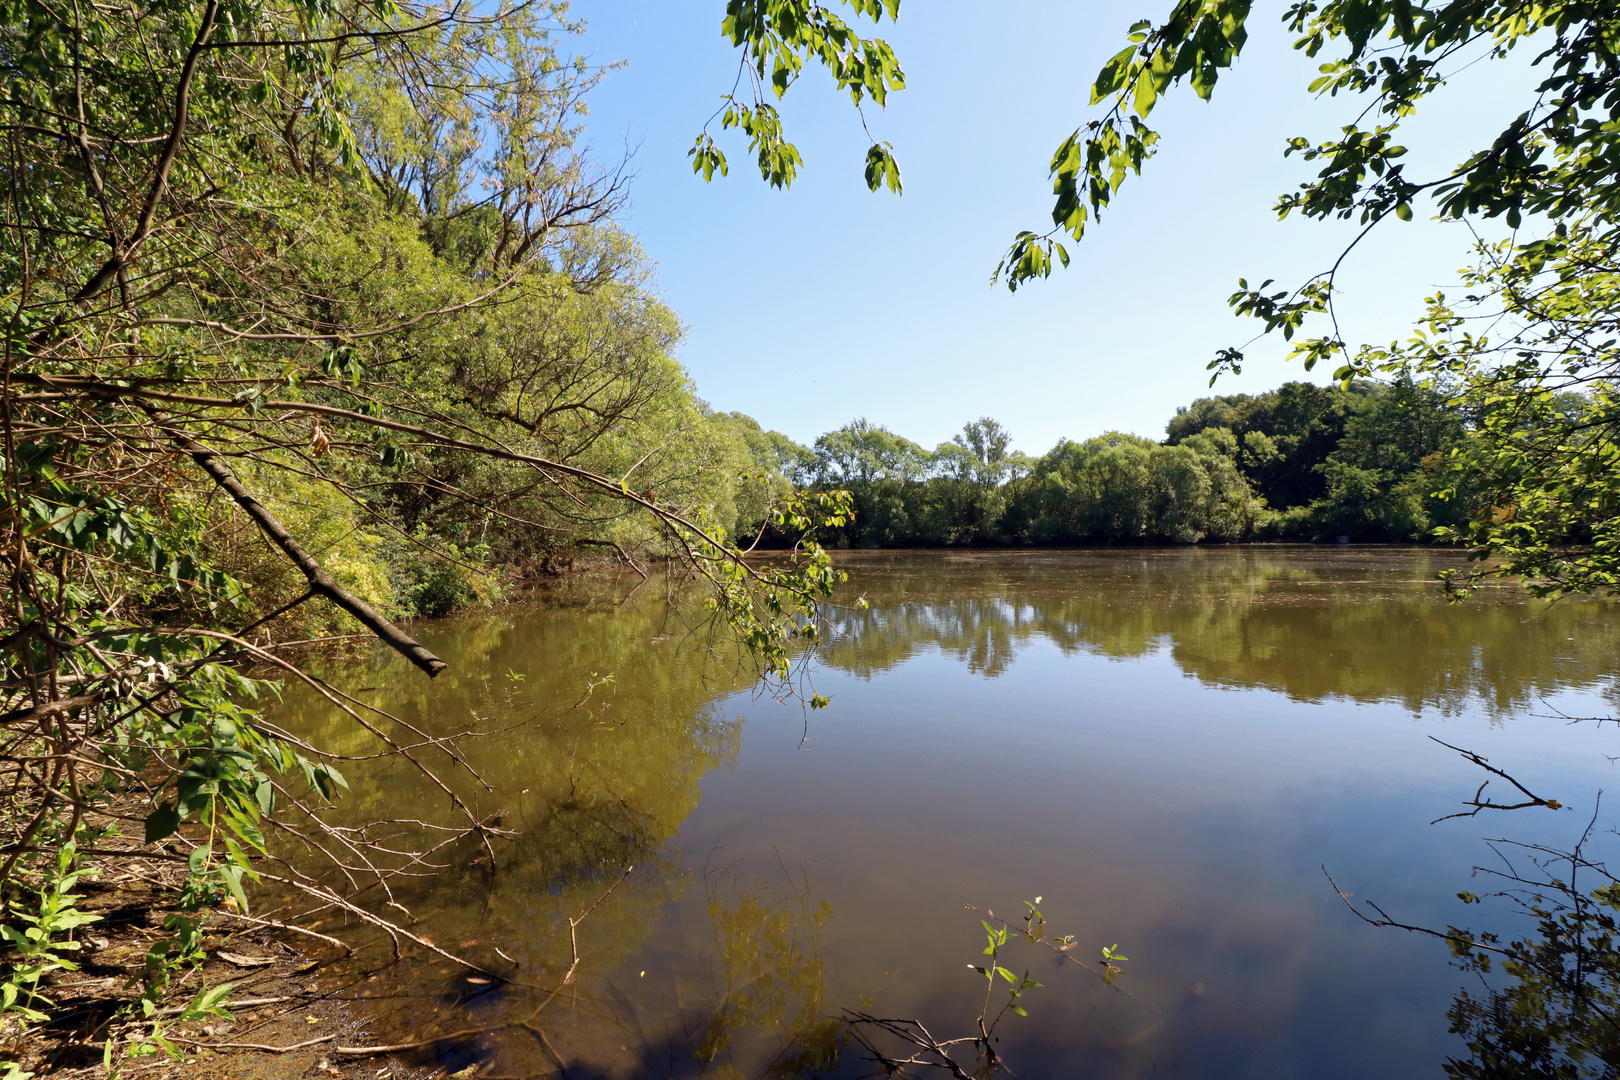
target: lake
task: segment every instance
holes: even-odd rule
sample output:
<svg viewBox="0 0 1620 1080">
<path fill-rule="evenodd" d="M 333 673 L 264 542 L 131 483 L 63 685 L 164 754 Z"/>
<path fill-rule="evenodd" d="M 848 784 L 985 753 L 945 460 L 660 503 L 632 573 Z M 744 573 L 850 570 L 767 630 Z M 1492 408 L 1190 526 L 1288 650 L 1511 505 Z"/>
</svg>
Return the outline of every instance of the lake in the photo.
<svg viewBox="0 0 1620 1080">
<path fill-rule="evenodd" d="M 439 734 L 478 730 L 465 752 L 489 789 L 462 773 L 464 798 L 521 835 L 500 847 L 494 872 L 474 849 L 446 853 L 455 868 L 399 891 L 421 932 L 512 978 L 491 985 L 421 953 L 387 966 L 375 948 L 350 967 L 380 1038 L 480 1030 L 422 1050 L 420 1061 L 492 1075 L 648 1076 L 865 1075 L 874 1069 L 835 1018 L 845 1009 L 921 1021 L 939 1040 L 976 1033 L 989 912 L 1022 928 L 1026 901 L 1039 900 L 1047 937 L 1074 935 L 1071 952 L 1010 939 L 999 962 L 1039 982 L 998 1025 L 996 1049 L 1018 1077 L 1440 1077 L 1446 1057 L 1466 1053 L 1445 1014 L 1470 976 L 1453 967 L 1445 943 L 1357 921 L 1327 881 L 1411 924 L 1526 931 L 1505 904 L 1463 905 L 1456 893 L 1489 891 L 1472 869 L 1497 858 L 1486 838 L 1572 844 L 1615 774 L 1616 732 L 1589 720 L 1615 712 L 1620 624 L 1612 603 L 1534 601 L 1504 586 L 1449 605 L 1433 583 L 1461 554 L 1414 549 L 1270 546 L 1041 552 L 835 552 L 850 580 L 826 613 L 832 631 L 808 677 L 828 710 L 762 694 L 675 587 L 659 579 L 560 589 L 555 600 L 413 627 L 453 668 L 433 683 L 383 652 L 326 667 L 365 699 Z M 398 763 L 355 763 L 340 813 L 347 820 L 438 815 L 439 795 Z M 1565 805 L 1447 820 L 1488 775 L 1430 737 L 1482 754 L 1537 794 Z M 348 722 L 294 694 L 276 718 L 332 746 L 366 752 Z M 634 868 L 577 927 L 578 977 L 554 999 L 548 995 L 571 963 L 570 922 Z M 1127 957 L 1113 986 L 1098 975 L 1103 946 Z M 1513 802 L 1517 793 L 1498 780 L 1486 793 Z"/>
</svg>

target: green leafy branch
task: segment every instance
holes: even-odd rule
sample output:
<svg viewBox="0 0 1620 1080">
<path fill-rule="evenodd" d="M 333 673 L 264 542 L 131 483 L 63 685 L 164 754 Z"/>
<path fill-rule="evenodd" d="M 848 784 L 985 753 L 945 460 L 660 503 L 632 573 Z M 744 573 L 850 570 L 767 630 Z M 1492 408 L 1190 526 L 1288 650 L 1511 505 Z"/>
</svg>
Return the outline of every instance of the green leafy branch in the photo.
<svg viewBox="0 0 1620 1080">
<path fill-rule="evenodd" d="M 810 0 L 729 0 L 721 32 L 743 54 L 736 82 L 716 114 L 724 130 L 735 127 L 748 135 L 762 178 L 776 188 L 790 187 L 804 161 L 795 145 L 787 140 L 778 109 L 767 100 L 766 89 L 779 102 L 810 60 L 817 61 L 848 94 L 866 126 L 861 107 L 866 100 L 884 108 L 889 93 L 905 89 L 905 75 L 891 47 L 883 39 L 863 37 L 828 7 Z M 890 144 L 874 139 L 866 154 L 865 179 L 871 191 L 882 186 L 897 194 L 902 190 L 900 170 Z M 716 172 L 727 176 L 729 163 L 705 125 L 689 153 L 694 171 L 710 182 Z M 899 0 L 842 0 L 859 15 L 879 22 L 886 13 L 892 21 L 898 16 Z M 752 93 L 739 99 L 737 90 L 746 78 Z"/>
<path fill-rule="evenodd" d="M 1105 114 L 1073 132 L 1055 151 L 1048 170 L 1053 179 L 1052 229 L 1039 233 L 1029 230 L 1020 232 L 992 275 L 992 281 L 1004 280 L 1010 290 L 1052 273 L 1054 259 L 1067 267 L 1070 255 L 1056 236 L 1065 235 L 1079 242 L 1089 222 L 1097 220 L 1131 174 L 1140 175 L 1144 162 L 1154 154 L 1159 135 L 1145 123 L 1164 92 L 1185 78 L 1200 97 L 1208 101 L 1222 71 L 1231 67 L 1245 41 L 1249 0 L 1180 0 L 1160 27 L 1145 19 L 1132 25 L 1129 32 L 1130 44 L 1112 57 L 1099 72 L 1091 89 L 1091 104 L 1112 101 Z"/>
<path fill-rule="evenodd" d="M 0 1017 L 13 1012 L 29 1023 L 42 1023 L 50 1017 L 35 1006 L 52 1004 L 39 991 L 40 980 L 50 972 L 78 970 L 78 966 L 62 954 L 79 951 L 80 943 L 65 936 L 78 928 L 101 920 L 101 916 L 78 911 L 73 890 L 86 871 L 76 868 L 77 848 L 71 840 L 59 850 L 53 869 L 35 889 L 37 907 L 24 911 L 11 906 L 4 914 L 5 922 L 0 922 L 0 940 L 4 941 L 9 955 L 6 972 L 0 984 Z"/>
</svg>

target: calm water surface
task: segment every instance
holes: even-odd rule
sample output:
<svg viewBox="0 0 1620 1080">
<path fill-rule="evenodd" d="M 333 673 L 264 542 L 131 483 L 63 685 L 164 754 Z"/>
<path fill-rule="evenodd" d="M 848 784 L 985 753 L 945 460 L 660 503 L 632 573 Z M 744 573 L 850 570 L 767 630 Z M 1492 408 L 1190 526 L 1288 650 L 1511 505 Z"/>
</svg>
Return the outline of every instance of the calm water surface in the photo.
<svg viewBox="0 0 1620 1080">
<path fill-rule="evenodd" d="M 453 664 L 434 684 L 382 653 L 333 672 L 382 707 L 439 732 L 510 729 L 472 742 L 468 754 L 494 792 L 466 783 L 465 795 L 521 833 L 494 874 L 461 851 L 456 870 L 401 895 L 428 934 L 530 984 L 551 987 L 570 962 L 568 926 L 630 864 L 637 868 L 579 928 L 580 979 L 550 1006 L 525 986 L 471 987 L 452 969 L 420 961 L 390 968 L 365 985 L 385 1037 L 504 1025 L 424 1052 L 452 1069 L 479 1061 L 488 1075 L 615 1076 L 781 1074 L 812 1061 L 828 1076 L 870 1072 L 828 1018 L 845 1006 L 922 1020 L 939 1037 L 970 1034 L 981 995 L 979 907 L 1016 919 L 1037 894 L 1051 933 L 1076 935 L 1083 960 L 1114 943 L 1129 959 L 1121 990 L 1033 945 L 1011 949 L 1003 960 L 1043 982 L 1002 1026 L 1000 1051 L 1020 1077 L 1439 1077 L 1447 1056 L 1464 1052 L 1444 1013 L 1468 977 L 1450 965 L 1444 944 L 1356 922 L 1322 875 L 1408 922 L 1516 930 L 1507 909 L 1460 904 L 1490 836 L 1563 843 L 1583 827 L 1620 751 L 1615 729 L 1564 720 L 1613 712 L 1620 624 L 1612 604 L 1533 602 L 1505 588 L 1453 607 L 1435 593 L 1432 576 L 1461 557 L 1424 551 L 1300 547 L 1018 553 L 840 553 L 849 599 L 864 594 L 871 606 L 830 608 L 835 633 L 812 677 L 833 708 L 815 712 L 757 694 L 660 585 L 419 626 L 424 641 Z M 1484 776 L 1429 736 L 1478 751 L 1566 807 L 1427 824 L 1457 809 Z M 355 819 L 436 814 L 435 796 L 404 769 L 354 767 L 343 812 Z M 295 700 L 287 712 L 330 744 L 364 746 L 338 718 Z"/>
</svg>

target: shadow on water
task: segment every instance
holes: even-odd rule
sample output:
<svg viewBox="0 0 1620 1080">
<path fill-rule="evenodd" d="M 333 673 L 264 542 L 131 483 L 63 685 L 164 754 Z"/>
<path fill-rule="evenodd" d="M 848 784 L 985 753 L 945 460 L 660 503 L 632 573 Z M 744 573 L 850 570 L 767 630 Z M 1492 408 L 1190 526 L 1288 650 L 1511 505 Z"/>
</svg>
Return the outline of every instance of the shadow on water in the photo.
<svg viewBox="0 0 1620 1080">
<path fill-rule="evenodd" d="M 1001 890 L 1066 879 L 1088 962 L 1102 943 L 1130 940 L 1125 990 L 1072 979 L 1063 956 L 1024 956 L 1042 987 L 1004 1050 L 1022 1075 L 1179 1075 L 1239 1076 L 1288 1073 L 1345 1026 L 1344 1002 L 1396 998 L 1381 1022 L 1432 1033 L 1383 1037 L 1421 1057 L 1386 1075 L 1437 1074 L 1446 1003 L 1398 982 L 1445 955 L 1425 956 L 1383 986 L 1377 973 L 1408 947 L 1326 908 L 1315 866 L 1326 858 L 1363 868 L 1362 887 L 1399 882 L 1405 897 L 1426 889 L 1441 841 L 1425 840 L 1394 862 L 1381 838 L 1345 840 L 1343 822 L 1415 829 L 1431 817 L 1413 797 L 1392 802 L 1360 774 L 1339 782 L 1337 749 L 1308 742 L 1380 707 L 1491 723 L 1573 691 L 1613 701 L 1619 628 L 1603 603 L 1530 604 L 1507 588 L 1464 606 L 1449 606 L 1427 583 L 1461 556 L 1429 551 L 1239 548 L 1045 553 L 838 553 L 869 608 L 831 604 L 822 675 L 847 681 L 808 755 L 798 746 L 799 710 L 754 697 L 746 672 L 707 650 L 695 611 L 663 584 L 421 625 L 423 639 L 452 669 L 429 685 L 382 652 L 334 665 L 331 675 L 372 703 L 437 736 L 470 731 L 458 790 L 478 815 L 513 833 L 490 854 L 470 844 L 438 853 L 447 870 L 395 879 L 393 896 L 369 899 L 409 913 L 425 936 L 484 967 L 472 974 L 419 949 L 394 962 L 364 928 L 336 918 L 316 927 L 368 946 L 348 968 L 380 1040 L 417 1043 L 415 1063 L 496 1076 L 859 1076 L 876 1068 L 839 1018 L 843 1009 L 900 1008 L 944 1037 L 973 1034 L 978 918 L 961 903 L 1008 902 Z M 899 702 L 945 701 L 929 718 L 928 762 L 982 777 L 987 754 L 1022 737 L 993 706 L 1010 693 L 1040 717 L 1112 671 L 1131 710 L 1159 728 L 1142 774 L 1109 747 L 1132 744 L 1137 728 L 1092 721 L 1042 729 L 1006 782 L 970 809 L 948 796 L 955 773 L 909 781 L 925 750 L 900 738 Z M 1198 739 L 1213 738 L 1207 705 L 1182 737 L 1186 693 L 1233 693 L 1302 733 L 1292 753 L 1339 784 L 1301 813 L 1283 768 L 1233 773 L 1227 802 L 1193 794 Z M 399 762 L 346 761 L 350 792 L 334 811 L 349 823 L 442 813 L 438 792 Z M 1498 959 L 1491 986 L 1453 1003 L 1458 1030 L 1477 1033 L 1521 1012 Z M 1054 739 L 1101 738 L 1110 769 L 1084 784 L 1043 780 Z M 361 746 L 331 709 L 291 692 L 277 720 L 329 747 Z M 1366 1074 L 1359 1049 L 1319 1075 Z M 1190 690 L 1167 689 L 1151 663 L 1170 665 Z M 1344 948 L 1367 949 L 1365 973 L 1343 963 Z M 1273 748 L 1262 742 L 1231 751 L 1262 762 Z M 1346 708 L 1332 724 L 1299 709 Z M 1255 880 L 1303 881 L 1264 895 Z"/>
</svg>

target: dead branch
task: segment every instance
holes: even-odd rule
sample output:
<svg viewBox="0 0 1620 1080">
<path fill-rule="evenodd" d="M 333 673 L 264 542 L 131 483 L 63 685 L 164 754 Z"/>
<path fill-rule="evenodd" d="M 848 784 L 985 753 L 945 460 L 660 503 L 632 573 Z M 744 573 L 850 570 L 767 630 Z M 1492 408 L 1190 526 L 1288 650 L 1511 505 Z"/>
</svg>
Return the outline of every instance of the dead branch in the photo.
<svg viewBox="0 0 1620 1080">
<path fill-rule="evenodd" d="M 1481 798 L 1490 779 L 1481 784 L 1472 798 L 1463 803 L 1473 809 L 1443 816 L 1434 820 L 1430 825 L 1455 818 L 1475 816 L 1484 809 L 1513 810 L 1537 806 L 1543 806 L 1556 811 L 1563 806 L 1558 800 L 1544 799 L 1534 794 L 1508 773 L 1489 764 L 1487 759 L 1475 752 L 1456 747 L 1433 736 L 1428 737 L 1433 741 L 1455 751 L 1468 760 L 1489 772 L 1506 780 L 1527 797 L 1527 801 L 1511 804 L 1500 804 Z"/>
<path fill-rule="evenodd" d="M 1323 865 L 1322 869 L 1332 888 L 1350 911 L 1359 919 L 1375 927 L 1391 927 L 1444 940 L 1455 946 L 1486 950 L 1502 955 L 1511 955 L 1508 950 L 1478 941 L 1471 936 L 1453 929 L 1443 932 L 1430 928 L 1399 922 L 1391 917 L 1371 901 L 1363 901 L 1367 906 L 1377 913 L 1378 919 L 1368 916 L 1353 905 L 1350 898 L 1353 894 L 1343 892 Z"/>
</svg>

